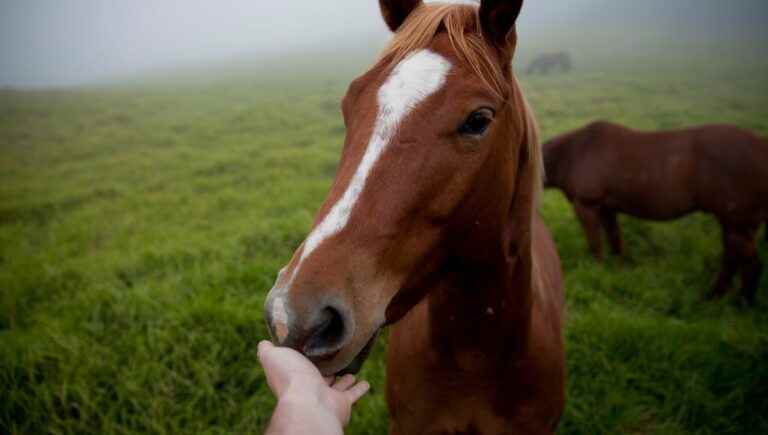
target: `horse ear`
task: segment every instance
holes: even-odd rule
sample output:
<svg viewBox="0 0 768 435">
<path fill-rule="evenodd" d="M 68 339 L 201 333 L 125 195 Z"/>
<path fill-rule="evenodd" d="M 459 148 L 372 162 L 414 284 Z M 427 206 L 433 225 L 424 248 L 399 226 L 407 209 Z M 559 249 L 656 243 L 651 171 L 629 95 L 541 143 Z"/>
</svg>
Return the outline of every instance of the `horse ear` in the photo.
<svg viewBox="0 0 768 435">
<path fill-rule="evenodd" d="M 420 0 L 379 0 L 381 12 L 385 22 L 393 32 L 397 31 L 412 11 L 423 2 Z"/>
<path fill-rule="evenodd" d="M 482 0 L 479 10 L 480 23 L 484 36 L 495 46 L 502 49 L 508 49 L 510 36 L 514 33 L 515 24 L 523 5 L 523 0 Z"/>
</svg>

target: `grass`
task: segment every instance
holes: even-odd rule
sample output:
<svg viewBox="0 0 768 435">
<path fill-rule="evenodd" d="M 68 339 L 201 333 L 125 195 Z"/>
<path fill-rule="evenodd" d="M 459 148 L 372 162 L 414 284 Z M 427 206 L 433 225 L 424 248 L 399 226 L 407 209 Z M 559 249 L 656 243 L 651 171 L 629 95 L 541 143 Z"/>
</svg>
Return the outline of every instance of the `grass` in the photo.
<svg viewBox="0 0 768 435">
<path fill-rule="evenodd" d="M 256 343 L 267 336 L 260 309 L 278 269 L 304 237 L 334 175 L 344 131 L 338 104 L 350 74 L 310 79 L 232 76 L 219 80 L 160 83 L 102 88 L 0 93 L 0 433 L 22 434 L 45 433 L 260 433 L 274 404 L 256 360 Z M 715 304 L 700 300 L 719 265 L 719 229 L 710 217 L 698 214 L 672 223 L 652 223 L 621 217 L 630 256 L 598 265 L 586 255 L 586 243 L 568 204 L 558 192 L 546 192 L 541 210 L 556 238 L 565 269 L 568 304 L 568 406 L 560 434 L 725 434 L 768 433 L 768 278 L 764 275 L 756 308 L 742 311 L 733 296 Z M 768 135 L 768 67 L 763 63 L 705 62 L 647 63 L 641 59 L 621 65 L 583 65 L 573 74 L 523 79 L 545 138 L 602 117 L 640 128 L 669 128 L 706 122 L 729 122 Z M 385 340 L 380 340 L 361 375 L 373 383 L 373 393 L 358 405 L 348 433 L 385 434 L 384 365 Z M 768 263 L 768 244 L 762 244 L 761 256 Z"/>
</svg>

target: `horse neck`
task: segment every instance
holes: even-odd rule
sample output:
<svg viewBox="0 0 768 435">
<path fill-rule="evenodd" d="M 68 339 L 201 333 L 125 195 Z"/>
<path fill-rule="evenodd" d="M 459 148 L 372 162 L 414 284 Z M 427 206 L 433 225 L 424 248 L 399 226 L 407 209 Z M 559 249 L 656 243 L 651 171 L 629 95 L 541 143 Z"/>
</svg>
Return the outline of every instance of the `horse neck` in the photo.
<svg viewBox="0 0 768 435">
<path fill-rule="evenodd" d="M 474 264 L 460 258 L 453 258 L 446 261 L 443 277 L 427 295 L 432 333 L 442 338 L 447 337 L 456 344 L 471 347 L 483 344 L 483 339 L 478 340 L 478 334 L 489 333 L 493 338 L 493 343 L 498 344 L 498 340 L 506 338 L 508 343 L 516 342 L 522 345 L 527 334 L 531 316 L 532 290 L 529 265 L 524 262 L 522 258 L 516 258 L 491 265 Z"/>
</svg>

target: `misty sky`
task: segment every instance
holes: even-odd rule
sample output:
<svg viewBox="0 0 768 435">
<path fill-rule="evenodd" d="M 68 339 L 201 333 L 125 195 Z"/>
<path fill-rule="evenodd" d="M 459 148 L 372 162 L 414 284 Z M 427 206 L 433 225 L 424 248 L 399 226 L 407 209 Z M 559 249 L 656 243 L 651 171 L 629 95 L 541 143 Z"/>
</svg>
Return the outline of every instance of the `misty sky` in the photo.
<svg viewBox="0 0 768 435">
<path fill-rule="evenodd" d="M 2 0 L 0 11 L 0 84 L 69 83 L 175 64 L 195 62 L 253 52 L 258 53 L 290 50 L 305 44 L 336 39 L 348 35 L 368 35 L 382 30 L 374 7 L 368 2 L 357 0 L 333 0 L 334 8 L 324 2 L 305 0 L 268 1 L 260 0 Z M 319 26 L 312 24 L 319 21 L 328 25 Z"/>
<path fill-rule="evenodd" d="M 377 0 L 285 0 L 279 1 L 255 0 L 1 0 L 0 5 L 0 86 L 24 86 L 72 84 L 181 64 L 190 64 L 236 56 L 268 54 L 345 42 L 384 39 L 388 33 L 380 17 Z M 548 2 L 554 12 L 554 3 L 582 3 L 589 0 L 550 0 L 537 5 L 532 1 L 525 9 L 540 12 L 548 8 L 540 5 Z"/>
<path fill-rule="evenodd" d="M 127 76 L 149 70 L 180 65 L 191 65 L 234 57 L 252 57 L 288 53 L 299 49 L 326 48 L 335 45 L 383 40 L 388 33 L 380 17 L 377 0 L 283 0 L 279 1 L 261 0 L 0 0 L 0 86 L 35 86 L 76 84 L 118 76 Z M 590 6 L 605 4 L 633 4 L 631 0 L 529 0 L 525 6 L 521 27 L 529 31 L 564 23 L 570 18 L 579 17 Z M 726 4 L 748 3 L 753 0 L 728 0 Z M 686 0 L 670 0 L 665 4 L 683 4 Z M 761 25 L 768 16 L 758 16 Z"/>
</svg>

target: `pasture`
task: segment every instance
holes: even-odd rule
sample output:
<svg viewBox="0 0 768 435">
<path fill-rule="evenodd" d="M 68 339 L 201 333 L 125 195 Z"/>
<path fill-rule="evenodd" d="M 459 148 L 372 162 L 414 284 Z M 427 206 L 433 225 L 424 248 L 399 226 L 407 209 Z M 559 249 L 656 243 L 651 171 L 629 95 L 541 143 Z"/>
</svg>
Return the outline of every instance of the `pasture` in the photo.
<svg viewBox="0 0 768 435">
<path fill-rule="evenodd" d="M 304 237 L 334 175 L 345 132 L 338 105 L 347 83 L 361 65 L 319 66 L 316 75 L 305 65 L 290 71 L 222 74 L 215 80 L 188 77 L 102 87 L 40 91 L 0 91 L 0 434 L 261 433 L 274 404 L 256 360 L 256 343 L 267 336 L 261 306 L 277 272 Z M 763 276 L 755 309 L 742 310 L 734 294 L 714 304 L 701 301 L 720 264 L 719 228 L 709 216 L 696 215 L 671 223 L 649 223 L 621 216 L 629 257 L 597 264 L 588 256 L 585 239 L 566 200 L 557 192 L 546 192 L 540 208 L 556 239 L 565 270 L 567 301 L 568 403 L 560 434 L 768 434 L 768 270 Z M 708 122 L 730 122 L 768 136 L 768 63 L 707 59 L 650 61 L 639 57 L 623 63 L 580 64 L 576 56 L 573 74 L 521 77 L 545 139 L 600 117 L 644 129 L 666 129 Z M 357 405 L 348 434 L 383 434 L 387 429 L 384 370 L 385 338 L 380 340 L 360 376 L 372 382 L 373 392 Z M 760 245 L 762 260 L 768 263 L 768 241 Z"/>
</svg>

